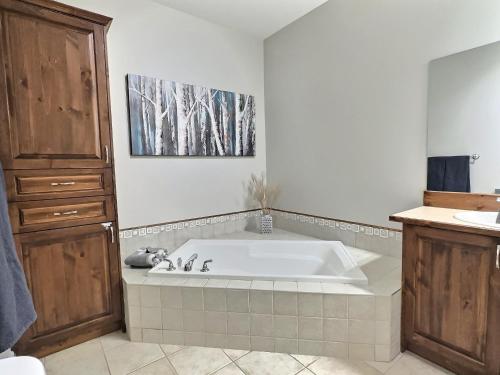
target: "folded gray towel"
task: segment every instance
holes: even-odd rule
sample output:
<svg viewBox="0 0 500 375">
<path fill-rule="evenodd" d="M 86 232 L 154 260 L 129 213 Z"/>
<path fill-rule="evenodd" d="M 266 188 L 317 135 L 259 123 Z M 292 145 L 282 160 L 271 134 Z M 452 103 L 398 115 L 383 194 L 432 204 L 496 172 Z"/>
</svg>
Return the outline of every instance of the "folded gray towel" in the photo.
<svg viewBox="0 0 500 375">
<path fill-rule="evenodd" d="M 145 247 L 147 248 L 142 248 L 129 255 L 125 260 L 125 264 L 132 267 L 147 268 L 153 267 L 166 257 L 168 253 L 166 249 L 159 248 Z"/>
<path fill-rule="evenodd" d="M 16 343 L 26 330 L 36 319 L 36 315 L 31 296 L 27 287 L 25 277 L 17 256 L 8 214 L 4 175 L 1 164 L 0 165 L 0 353 L 12 347 Z"/>
</svg>

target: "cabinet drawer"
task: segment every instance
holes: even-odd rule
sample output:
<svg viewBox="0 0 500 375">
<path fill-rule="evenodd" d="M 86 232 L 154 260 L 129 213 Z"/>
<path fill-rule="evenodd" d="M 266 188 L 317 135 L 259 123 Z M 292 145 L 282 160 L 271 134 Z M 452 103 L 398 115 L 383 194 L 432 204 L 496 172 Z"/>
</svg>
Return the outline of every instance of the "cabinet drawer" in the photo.
<svg viewBox="0 0 500 375">
<path fill-rule="evenodd" d="M 11 221 L 14 233 L 18 233 L 57 228 L 61 228 L 113 220 L 115 217 L 114 207 L 112 197 L 94 197 L 90 198 L 84 198 L 64 199 L 11 203 L 9 208 Z"/>
<path fill-rule="evenodd" d="M 88 170 L 14 170 L 6 171 L 6 181 L 9 201 L 20 201 L 88 196 L 105 195 L 112 194 L 113 190 L 112 172 L 111 169 L 92 169 Z"/>
</svg>

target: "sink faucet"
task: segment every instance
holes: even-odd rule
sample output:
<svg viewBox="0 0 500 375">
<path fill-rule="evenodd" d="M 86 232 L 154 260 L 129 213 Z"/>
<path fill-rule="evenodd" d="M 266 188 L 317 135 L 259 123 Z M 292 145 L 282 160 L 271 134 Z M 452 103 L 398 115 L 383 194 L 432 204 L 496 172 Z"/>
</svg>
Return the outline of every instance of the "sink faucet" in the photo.
<svg viewBox="0 0 500 375">
<path fill-rule="evenodd" d="M 195 253 L 186 261 L 186 263 L 184 267 L 184 271 L 188 272 L 192 270 L 192 267 L 195 260 L 197 259 L 198 255 L 199 254 Z"/>
</svg>

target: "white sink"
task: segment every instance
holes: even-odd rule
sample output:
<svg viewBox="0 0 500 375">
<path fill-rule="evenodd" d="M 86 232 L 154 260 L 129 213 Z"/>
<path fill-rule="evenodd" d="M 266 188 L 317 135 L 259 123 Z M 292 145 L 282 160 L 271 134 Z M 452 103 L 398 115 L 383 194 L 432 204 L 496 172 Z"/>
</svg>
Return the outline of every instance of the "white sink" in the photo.
<svg viewBox="0 0 500 375">
<path fill-rule="evenodd" d="M 471 211 L 461 212 L 454 215 L 455 218 L 461 221 L 469 223 L 493 228 L 500 229 L 500 224 L 496 223 L 498 212 L 493 212 Z"/>
</svg>

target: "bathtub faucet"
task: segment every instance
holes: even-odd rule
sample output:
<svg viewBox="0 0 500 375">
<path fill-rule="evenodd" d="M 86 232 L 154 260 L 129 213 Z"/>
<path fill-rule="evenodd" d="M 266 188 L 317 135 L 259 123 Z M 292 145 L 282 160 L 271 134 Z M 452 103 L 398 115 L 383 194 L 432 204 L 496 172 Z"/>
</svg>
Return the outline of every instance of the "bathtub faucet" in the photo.
<svg viewBox="0 0 500 375">
<path fill-rule="evenodd" d="M 184 271 L 188 272 L 192 270 L 192 268 L 194 261 L 198 258 L 198 254 L 196 253 L 195 253 L 187 260 L 185 265 L 184 267 Z"/>
<path fill-rule="evenodd" d="M 176 268 L 173 263 L 170 259 L 164 259 L 164 261 L 168 263 L 168 267 L 162 269 L 165 269 L 167 271 L 172 271 L 176 270 Z"/>
</svg>

